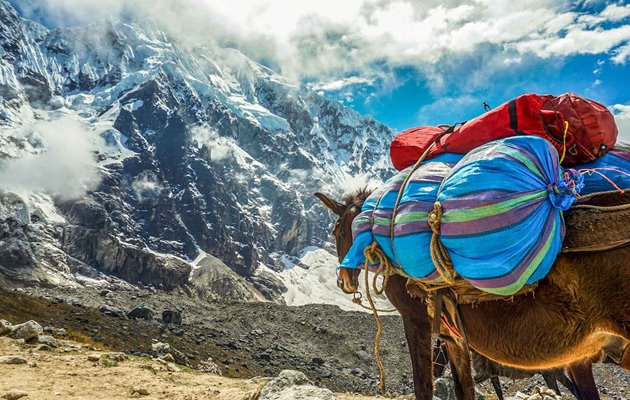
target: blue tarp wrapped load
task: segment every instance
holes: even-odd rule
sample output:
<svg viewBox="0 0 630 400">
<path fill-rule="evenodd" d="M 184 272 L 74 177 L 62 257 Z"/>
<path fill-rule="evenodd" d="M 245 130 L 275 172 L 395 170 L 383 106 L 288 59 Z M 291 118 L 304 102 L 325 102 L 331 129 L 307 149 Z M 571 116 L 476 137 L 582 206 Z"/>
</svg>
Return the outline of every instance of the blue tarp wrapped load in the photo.
<svg viewBox="0 0 630 400">
<path fill-rule="evenodd" d="M 446 154 L 428 162 L 414 172 L 405 188 L 396 212 L 393 241 L 390 229 L 391 218 L 398 191 L 410 170 L 404 170 L 392 178 L 370 196 L 353 225 L 355 241 L 340 267 L 359 268 L 364 266 L 364 249 L 375 240 L 395 267 L 411 277 L 427 281 L 441 281 L 431 256 L 430 245 L 433 234 L 427 221 L 437 199 L 441 205 L 441 241 L 448 252 L 456 272 L 481 290 L 497 294 L 508 295 L 515 293 L 526 284 L 534 282 L 546 276 L 561 248 L 564 234 L 562 212 L 572 205 L 580 188 L 580 176 L 572 170 L 563 171 L 560 167 L 556 150 L 546 140 L 535 137 L 511 137 L 484 145 L 470 152 L 453 167 L 457 155 Z"/>
<path fill-rule="evenodd" d="M 630 189 L 630 143 L 617 143 L 612 150 L 602 157 L 589 163 L 581 164 L 576 167 L 584 176 L 584 188 L 581 193 L 583 195 L 599 192 L 621 189 L 623 190 Z"/>
<path fill-rule="evenodd" d="M 437 198 L 443 209 L 441 225 L 441 240 L 448 251 L 454 267 L 458 274 L 479 289 L 495 294 L 508 295 L 516 293 L 526 284 L 533 283 L 547 275 L 557 255 L 561 251 L 564 234 L 562 211 L 567 209 L 575 202 L 581 178 L 574 170 L 563 171 L 560 167 L 557 152 L 548 141 L 534 137 L 513 137 L 486 144 L 468 153 L 456 166 L 444 182 Z"/>
</svg>

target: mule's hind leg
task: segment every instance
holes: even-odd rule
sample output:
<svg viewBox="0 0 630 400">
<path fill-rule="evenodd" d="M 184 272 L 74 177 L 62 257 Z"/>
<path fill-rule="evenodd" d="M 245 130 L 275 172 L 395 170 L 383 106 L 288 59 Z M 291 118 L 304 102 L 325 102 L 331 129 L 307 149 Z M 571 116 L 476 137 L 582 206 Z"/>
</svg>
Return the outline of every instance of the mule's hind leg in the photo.
<svg viewBox="0 0 630 400">
<path fill-rule="evenodd" d="M 490 379 L 496 393 L 499 400 L 504 400 L 504 397 L 500 381 L 498 376 L 495 375 Z"/>
<path fill-rule="evenodd" d="M 626 349 L 619 365 L 623 368 L 627 370 L 630 370 L 630 347 L 629 345 Z"/>
<path fill-rule="evenodd" d="M 406 279 L 398 275 L 393 275 L 389 279 L 386 289 L 386 295 L 399 312 L 403 320 L 403 324 L 412 364 L 415 397 L 418 400 L 431 399 L 433 393 L 432 370 L 432 348 L 431 327 L 426 305 L 422 299 L 413 297 L 408 294 L 406 288 Z"/>
<path fill-rule="evenodd" d="M 588 359 L 576 362 L 569 365 L 567 369 L 573 382 L 576 393 L 575 394 L 578 400 L 599 400 L 600 398 L 599 394 L 592 371 L 592 361 Z"/>
<path fill-rule="evenodd" d="M 470 353 L 464 345 L 454 340 L 448 340 L 446 343 L 449 360 L 450 361 L 451 371 L 453 377 L 456 396 L 457 400 L 475 400 L 475 392 L 474 388 L 475 384 L 472 375 Z"/>
<path fill-rule="evenodd" d="M 556 371 L 542 371 L 541 374 L 544 380 L 546 385 L 548 388 L 553 390 L 556 394 L 561 395 L 562 395 L 558 386 L 557 375 Z"/>
</svg>

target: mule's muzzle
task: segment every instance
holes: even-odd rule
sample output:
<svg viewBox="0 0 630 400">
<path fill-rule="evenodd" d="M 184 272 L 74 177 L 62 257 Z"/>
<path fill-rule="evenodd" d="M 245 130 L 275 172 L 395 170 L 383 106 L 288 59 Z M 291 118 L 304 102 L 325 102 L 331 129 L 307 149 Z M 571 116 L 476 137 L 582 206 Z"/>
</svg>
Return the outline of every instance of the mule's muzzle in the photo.
<svg viewBox="0 0 630 400">
<path fill-rule="evenodd" d="M 348 294 L 352 294 L 358 291 L 359 285 L 358 278 L 361 270 L 355 269 L 351 269 L 341 268 L 339 271 L 339 275 L 337 281 L 337 285 L 344 293 Z"/>
</svg>

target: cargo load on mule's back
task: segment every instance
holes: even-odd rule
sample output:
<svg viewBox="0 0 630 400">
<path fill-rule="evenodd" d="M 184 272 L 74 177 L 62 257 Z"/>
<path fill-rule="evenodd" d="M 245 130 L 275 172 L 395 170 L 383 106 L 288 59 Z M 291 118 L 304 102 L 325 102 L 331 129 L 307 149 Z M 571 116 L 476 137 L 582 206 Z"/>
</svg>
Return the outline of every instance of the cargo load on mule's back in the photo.
<svg viewBox="0 0 630 400">
<path fill-rule="evenodd" d="M 414 164 L 439 136 L 439 140 L 428 154 L 427 159 L 446 153 L 464 154 L 490 141 L 512 136 L 529 135 L 537 136 L 547 139 L 557 149 L 562 164 L 574 164 L 592 161 L 604 155 L 615 144 L 618 133 L 614 118 L 606 107 L 596 102 L 570 93 L 559 96 L 530 94 L 522 95 L 478 117 L 464 123 L 443 136 L 446 126 L 439 127 L 423 126 L 407 130 L 398 135 L 391 144 L 390 151 L 392 162 L 396 169 L 401 170 Z"/>
<path fill-rule="evenodd" d="M 581 193 L 583 195 L 614 190 L 626 190 L 630 189 L 630 143 L 621 142 L 616 144 L 609 152 L 599 159 L 586 163 L 577 165 L 574 167 L 584 175 L 584 182 L 585 186 Z"/>
<path fill-rule="evenodd" d="M 519 136 L 493 141 L 476 148 L 463 157 L 453 154 L 444 154 L 400 172 L 375 191 L 365 202 L 360 213 L 353 222 L 353 245 L 341 264 L 342 268 L 363 268 L 366 263 L 364 251 L 374 240 L 398 272 L 422 282 L 452 282 L 456 276 L 465 279 L 474 287 L 493 294 L 510 295 L 518 292 L 524 285 L 536 282 L 546 276 L 562 246 L 564 227 L 562 212 L 573 204 L 582 186 L 582 176 L 574 170 L 561 169 L 557 151 L 550 142 L 535 136 Z"/>
</svg>

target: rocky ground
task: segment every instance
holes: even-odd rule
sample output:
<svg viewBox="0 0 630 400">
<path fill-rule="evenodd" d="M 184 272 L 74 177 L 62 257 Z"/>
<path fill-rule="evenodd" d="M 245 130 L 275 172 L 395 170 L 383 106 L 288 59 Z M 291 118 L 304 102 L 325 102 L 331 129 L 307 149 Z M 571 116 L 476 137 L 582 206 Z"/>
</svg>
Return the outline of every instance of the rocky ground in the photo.
<svg viewBox="0 0 630 400">
<path fill-rule="evenodd" d="M 316 305 L 289 307 L 271 303 L 203 303 L 180 294 L 176 295 L 147 291 L 106 291 L 94 293 L 87 289 L 63 292 L 52 289 L 37 289 L 37 293 L 24 290 L 12 291 L 0 289 L 0 317 L 15 324 L 36 319 L 57 340 L 71 339 L 105 351 L 123 352 L 131 356 L 132 363 L 120 361 L 114 369 L 105 368 L 99 358 L 88 362 L 87 357 L 91 350 L 81 350 L 86 354 L 74 355 L 74 351 L 64 352 L 64 346 L 52 351 L 33 350 L 37 344 L 19 344 L 3 341 L 0 355 L 26 355 L 27 364 L 48 365 L 46 359 L 53 356 L 52 370 L 57 371 L 56 363 L 65 366 L 70 385 L 75 385 L 74 398 L 100 398 L 86 395 L 87 387 L 105 391 L 102 385 L 116 386 L 109 398 L 128 398 L 140 383 L 147 381 L 147 389 L 154 398 L 248 398 L 261 385 L 255 377 L 276 376 L 286 369 L 302 371 L 314 386 L 327 388 L 338 393 L 355 393 L 373 397 L 378 391 L 378 372 L 373 357 L 372 346 L 375 329 L 371 315 L 359 312 L 345 312 L 334 306 Z M 387 374 L 388 396 L 408 395 L 411 391 L 410 367 L 399 316 L 383 316 L 384 330 L 382 353 Z M 630 374 L 612 366 L 596 365 L 596 378 L 606 399 L 624 399 L 630 392 Z M 44 369 L 32 368 L 0 366 L 11 371 L 21 368 L 16 375 L 0 374 L 0 389 L 7 390 L 18 376 L 28 382 L 40 382 Z M 543 384 L 539 377 L 521 381 L 502 380 L 506 395 L 514 395 L 518 389 L 529 394 L 535 386 Z M 487 399 L 492 398 L 490 385 L 486 384 L 479 387 Z M 199 370 L 219 372 L 225 377 L 220 379 L 211 374 L 200 375 Z M 216 397 L 198 397 L 212 390 L 219 390 Z M 112 381 L 124 376 L 125 384 L 111 385 Z M 134 319 L 125 315 L 135 308 Z M 168 396 L 176 391 L 181 397 Z M 241 392 L 229 392 L 234 386 Z M 30 398 L 48 398 L 34 394 Z M 55 382 L 67 382 L 59 377 Z M 240 378 L 236 382 L 225 378 Z M 163 317 L 172 322 L 165 324 Z M 178 386 L 187 388 L 180 392 Z"/>
</svg>

